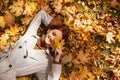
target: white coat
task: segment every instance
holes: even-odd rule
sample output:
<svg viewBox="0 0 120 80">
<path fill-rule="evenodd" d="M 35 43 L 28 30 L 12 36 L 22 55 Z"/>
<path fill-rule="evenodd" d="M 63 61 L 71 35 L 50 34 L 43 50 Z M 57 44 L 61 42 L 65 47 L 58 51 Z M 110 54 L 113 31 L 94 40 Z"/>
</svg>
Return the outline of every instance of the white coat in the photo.
<svg viewBox="0 0 120 80">
<path fill-rule="evenodd" d="M 39 37 L 38 35 L 37 37 L 37 31 L 42 22 L 47 26 L 50 22 L 52 19 L 52 17 L 43 10 L 42 10 L 38 12 L 38 13 L 34 18 L 30 24 L 27 31 L 26 32 L 12 47 L 6 47 L 5 50 L 0 53 L 0 80 L 16 80 L 16 76 L 21 76 L 30 75 L 28 74 L 36 73 L 39 80 L 59 80 L 59 79 L 61 72 L 61 65 L 57 64 L 53 64 L 52 61 L 51 55 L 49 54 L 49 50 L 35 50 L 34 47 L 36 44 Z"/>
</svg>

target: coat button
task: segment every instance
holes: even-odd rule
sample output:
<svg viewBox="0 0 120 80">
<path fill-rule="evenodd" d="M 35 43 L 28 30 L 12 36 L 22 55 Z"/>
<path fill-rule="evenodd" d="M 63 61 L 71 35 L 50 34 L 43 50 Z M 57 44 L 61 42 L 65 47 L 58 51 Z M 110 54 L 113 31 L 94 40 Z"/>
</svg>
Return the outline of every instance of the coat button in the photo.
<svg viewBox="0 0 120 80">
<path fill-rule="evenodd" d="M 5 57 L 8 58 L 8 56 Z"/>
<path fill-rule="evenodd" d="M 27 58 L 27 56 L 25 55 L 22 57 Z"/>
<path fill-rule="evenodd" d="M 19 46 L 19 49 L 23 48 L 21 47 L 23 46 Z"/>
<path fill-rule="evenodd" d="M 9 67 L 11 68 L 12 66 L 10 63 Z"/>
</svg>

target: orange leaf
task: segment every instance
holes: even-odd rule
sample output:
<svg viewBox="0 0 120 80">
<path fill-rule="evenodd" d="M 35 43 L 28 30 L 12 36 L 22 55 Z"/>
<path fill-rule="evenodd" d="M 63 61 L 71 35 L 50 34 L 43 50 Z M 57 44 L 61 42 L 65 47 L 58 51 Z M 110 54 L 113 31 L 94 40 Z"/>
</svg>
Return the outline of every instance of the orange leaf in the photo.
<svg viewBox="0 0 120 80">
<path fill-rule="evenodd" d="M 76 64 L 80 64 L 80 63 L 84 64 L 89 63 L 90 59 L 91 59 L 89 53 L 83 53 L 82 49 L 81 51 L 80 49 L 78 56 L 77 54 L 77 58 L 73 60 L 73 63 Z"/>
</svg>

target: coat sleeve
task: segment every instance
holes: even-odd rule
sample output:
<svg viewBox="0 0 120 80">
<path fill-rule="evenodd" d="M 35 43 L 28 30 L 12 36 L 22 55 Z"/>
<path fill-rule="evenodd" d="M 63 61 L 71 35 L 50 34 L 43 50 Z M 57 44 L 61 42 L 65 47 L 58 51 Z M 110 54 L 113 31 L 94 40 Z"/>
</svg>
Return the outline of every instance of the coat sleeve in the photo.
<svg viewBox="0 0 120 80">
<path fill-rule="evenodd" d="M 37 32 L 37 31 L 39 27 L 41 24 L 41 22 L 45 24 L 45 26 L 49 26 L 48 25 L 53 18 L 46 12 L 43 10 L 42 10 L 38 12 L 31 22 L 25 34 L 29 34 L 29 35 L 31 34 L 35 34 L 36 36 Z"/>
<path fill-rule="evenodd" d="M 53 64 L 52 67 L 53 79 L 54 80 L 59 80 L 61 74 L 62 68 L 63 67 L 59 64 Z"/>
<path fill-rule="evenodd" d="M 48 75 L 48 80 L 58 80 L 60 79 L 61 72 L 62 70 L 62 66 L 59 64 L 52 64 L 52 68 L 51 73 L 53 74 L 49 75 L 51 74 Z M 52 79 L 51 78 L 52 76 Z"/>
<path fill-rule="evenodd" d="M 17 43 L 18 43 L 24 39 L 26 40 L 28 38 L 32 35 L 37 35 L 37 31 L 39 27 L 41 24 L 42 21 L 45 25 L 46 26 L 48 26 L 50 22 L 51 22 L 53 18 L 46 12 L 43 10 L 42 10 L 38 12 L 31 22 L 25 34 L 15 43 L 13 47 L 15 47 Z"/>
</svg>

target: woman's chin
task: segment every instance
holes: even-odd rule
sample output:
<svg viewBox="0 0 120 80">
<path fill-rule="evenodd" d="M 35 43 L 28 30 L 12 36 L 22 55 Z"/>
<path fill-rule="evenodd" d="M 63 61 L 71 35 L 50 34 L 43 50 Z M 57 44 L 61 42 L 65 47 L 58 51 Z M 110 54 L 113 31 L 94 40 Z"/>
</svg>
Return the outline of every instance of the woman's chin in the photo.
<svg viewBox="0 0 120 80">
<path fill-rule="evenodd" d="M 50 42 L 47 40 L 45 40 L 45 44 L 50 45 Z"/>
</svg>

